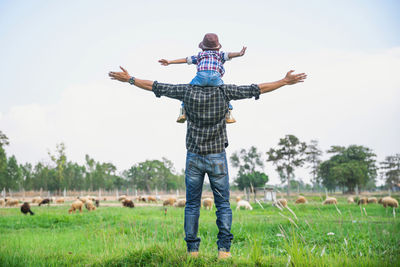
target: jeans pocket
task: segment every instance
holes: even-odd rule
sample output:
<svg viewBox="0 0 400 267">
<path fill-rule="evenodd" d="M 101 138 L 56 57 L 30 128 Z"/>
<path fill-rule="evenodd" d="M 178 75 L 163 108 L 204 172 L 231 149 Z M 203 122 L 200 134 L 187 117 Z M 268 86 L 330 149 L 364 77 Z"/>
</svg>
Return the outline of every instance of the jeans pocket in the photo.
<svg viewBox="0 0 400 267">
<path fill-rule="evenodd" d="M 211 165 L 212 167 L 213 176 L 216 178 L 221 178 L 225 176 L 226 174 L 226 169 L 225 160 L 219 159 L 217 160 L 213 160 Z"/>
</svg>

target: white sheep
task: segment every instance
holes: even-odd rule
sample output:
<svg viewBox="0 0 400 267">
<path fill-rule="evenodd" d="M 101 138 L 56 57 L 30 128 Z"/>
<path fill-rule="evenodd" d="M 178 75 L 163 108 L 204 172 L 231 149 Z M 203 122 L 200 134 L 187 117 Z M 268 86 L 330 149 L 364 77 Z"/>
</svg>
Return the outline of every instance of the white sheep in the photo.
<svg viewBox="0 0 400 267">
<path fill-rule="evenodd" d="M 249 202 L 245 200 L 242 200 L 238 201 L 237 205 L 236 210 L 240 210 L 241 207 L 243 207 L 247 210 L 253 210 L 253 209 Z"/>
</svg>

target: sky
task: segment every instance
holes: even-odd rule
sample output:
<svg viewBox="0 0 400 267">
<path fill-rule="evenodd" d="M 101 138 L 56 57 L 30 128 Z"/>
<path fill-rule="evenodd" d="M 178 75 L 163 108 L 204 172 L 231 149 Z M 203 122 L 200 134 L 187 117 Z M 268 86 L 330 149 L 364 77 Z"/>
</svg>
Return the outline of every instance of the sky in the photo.
<svg viewBox="0 0 400 267">
<path fill-rule="evenodd" d="M 184 169 L 186 124 L 175 123 L 181 105 L 178 101 L 166 98 L 156 98 L 153 93 L 125 84 L 110 80 L 106 74 L 123 66 L 135 77 L 167 83 L 188 83 L 195 75 L 195 66 L 185 64 L 163 67 L 157 61 L 162 58 L 176 59 L 199 53 L 198 45 L 206 32 L 218 33 L 223 52 L 237 52 L 244 46 L 248 47 L 245 55 L 225 63 L 226 73 L 223 78 L 225 83 L 242 85 L 280 80 L 290 70 L 307 73 L 308 77 L 304 83 L 285 87 L 252 100 L 233 101 L 233 114 L 238 123 L 227 125 L 229 144 L 227 155 L 255 145 L 266 159 L 265 152 L 276 145 L 286 134 L 294 134 L 302 141 L 318 140 L 321 149 L 325 151 L 333 145 L 347 146 L 353 144 L 369 147 L 376 153 L 378 161 L 400 152 L 400 15 L 400 3 L 396 1 L 189 1 L 10 1 L 0 0 L 0 130 L 9 137 L 10 143 L 6 150 L 8 156 L 15 155 L 20 163 L 49 162 L 48 151 L 54 152 L 57 143 L 65 143 L 68 160 L 83 164 L 86 153 L 97 161 L 114 163 L 120 172 L 141 161 L 165 157 L 171 160 L 177 170 Z M 266 164 L 264 171 L 270 176 L 270 184 L 279 184 L 279 179 L 272 165 Z M 295 174 L 306 182 L 310 179 L 309 169 L 301 168 Z M 230 175 L 233 180 L 237 171 L 230 166 Z"/>
</svg>

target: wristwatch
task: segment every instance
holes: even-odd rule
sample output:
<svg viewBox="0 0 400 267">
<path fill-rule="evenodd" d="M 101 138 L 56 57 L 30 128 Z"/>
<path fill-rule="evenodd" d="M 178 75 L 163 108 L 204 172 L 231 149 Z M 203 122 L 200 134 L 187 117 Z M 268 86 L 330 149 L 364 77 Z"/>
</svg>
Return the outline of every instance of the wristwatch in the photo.
<svg viewBox="0 0 400 267">
<path fill-rule="evenodd" d="M 132 85 L 134 85 L 135 79 L 132 75 L 129 80 L 129 83 Z"/>
</svg>

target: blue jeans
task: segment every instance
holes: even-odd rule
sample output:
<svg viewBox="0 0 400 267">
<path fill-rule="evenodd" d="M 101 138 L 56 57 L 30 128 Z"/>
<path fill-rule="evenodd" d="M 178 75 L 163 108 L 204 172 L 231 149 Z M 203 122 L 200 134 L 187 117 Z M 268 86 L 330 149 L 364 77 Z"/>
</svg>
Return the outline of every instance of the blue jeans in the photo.
<svg viewBox="0 0 400 267">
<path fill-rule="evenodd" d="M 230 207 L 229 198 L 230 194 L 229 189 L 229 177 L 226 156 L 225 152 L 214 154 L 203 155 L 187 152 L 185 177 L 186 189 L 186 201 L 184 226 L 185 232 L 185 240 L 187 244 L 187 249 L 189 252 L 198 251 L 201 239 L 197 236 L 198 232 L 198 225 L 200 212 L 202 191 L 205 174 L 209 177 L 211 188 L 213 192 L 215 205 L 217 210 L 216 213 L 217 218 L 216 222 L 219 229 L 217 245 L 219 251 L 230 251 L 231 241 L 234 237 L 231 233 L 232 217 L 232 211 Z"/>
<path fill-rule="evenodd" d="M 216 71 L 199 71 L 190 83 L 191 85 L 206 86 L 219 86 L 224 84 L 224 82 L 222 81 L 220 73 Z M 232 105 L 228 102 L 228 107 L 231 111 L 233 109 Z M 184 103 L 182 102 L 181 106 L 184 107 Z"/>
</svg>

